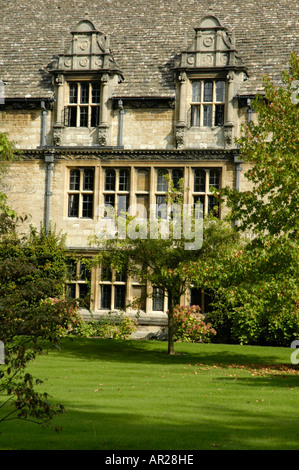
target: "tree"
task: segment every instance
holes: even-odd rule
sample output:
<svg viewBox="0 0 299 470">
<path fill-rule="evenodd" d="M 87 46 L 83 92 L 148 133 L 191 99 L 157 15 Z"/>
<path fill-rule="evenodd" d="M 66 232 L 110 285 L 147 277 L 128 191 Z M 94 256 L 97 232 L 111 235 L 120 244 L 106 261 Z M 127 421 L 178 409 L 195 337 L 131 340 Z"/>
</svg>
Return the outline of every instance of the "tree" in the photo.
<svg viewBox="0 0 299 470">
<path fill-rule="evenodd" d="M 276 239 L 269 236 L 265 238 L 256 237 L 253 241 L 236 246 L 230 251 L 223 252 L 216 262 L 211 263 L 211 259 L 207 258 L 190 267 L 190 276 L 194 284 L 213 292 L 213 312 L 208 315 L 207 319 L 217 331 L 217 336 L 220 340 L 248 344 L 289 346 L 293 340 L 299 338 L 298 285 L 299 266 L 298 259 L 298 244 L 288 238 L 280 237 Z"/>
<path fill-rule="evenodd" d="M 252 120 L 244 125 L 242 129 L 242 135 L 237 141 L 240 147 L 240 158 L 246 163 L 250 164 L 250 168 L 245 174 L 248 181 L 252 183 L 253 189 L 244 192 L 226 188 L 219 192 L 226 198 L 226 203 L 231 209 L 231 220 L 238 220 L 240 230 L 250 230 L 257 234 L 267 234 L 275 236 L 289 236 L 295 239 L 298 235 L 298 215 L 299 199 L 298 183 L 299 179 L 298 162 L 299 138 L 299 106 L 296 97 L 296 85 L 299 89 L 299 56 L 292 52 L 290 59 L 290 69 L 282 73 L 283 86 L 275 86 L 268 76 L 264 78 L 265 96 L 258 95 L 251 105 L 256 113 L 256 123 Z"/>
<path fill-rule="evenodd" d="M 65 250 L 63 238 L 52 231 L 47 232 L 42 227 L 39 233 L 32 228 L 29 236 L 18 237 L 16 231 L 2 236 L 0 248 L 0 339 L 5 347 L 5 365 L 0 368 L 0 393 L 8 398 L 1 404 L 1 412 L 0 422 L 14 418 L 34 420 L 39 423 L 47 421 L 57 414 L 64 411 L 63 405 L 51 405 L 47 393 L 36 392 L 35 386 L 41 384 L 40 379 L 35 379 L 27 370 L 28 363 L 36 358 L 36 356 L 51 346 L 58 346 L 60 337 L 68 328 L 77 324 L 76 306 L 73 301 L 63 300 L 63 293 L 66 270 L 65 259 Z M 13 405 L 5 412 L 7 403 Z"/>
<path fill-rule="evenodd" d="M 240 147 L 240 158 L 251 166 L 245 175 L 252 184 L 252 190 L 243 192 L 225 188 L 219 192 L 231 209 L 230 220 L 238 220 L 238 231 L 243 232 L 250 231 L 254 238 L 244 246 L 222 256 L 212 267 L 207 259 L 204 266 L 199 263 L 193 271 L 193 279 L 195 283 L 202 282 L 215 292 L 214 321 L 216 317 L 228 320 L 231 338 L 236 341 L 254 344 L 270 344 L 289 345 L 293 339 L 299 337 L 298 290 L 298 167 L 299 107 L 296 92 L 299 84 L 299 57 L 293 52 L 290 62 L 290 70 L 282 74 L 283 86 L 275 86 L 268 77 L 264 78 L 265 90 L 265 97 L 258 96 L 252 104 L 257 116 L 257 122 L 249 121 L 243 128 L 243 134 L 237 141 Z"/>
<path fill-rule="evenodd" d="M 49 420 L 56 414 L 64 411 L 63 405 L 50 405 L 48 394 L 37 392 L 35 388 L 42 381 L 33 377 L 26 368 L 29 362 L 51 345 L 57 346 L 61 334 L 70 326 L 77 323 L 76 306 L 73 301 L 67 301 L 63 299 L 66 270 L 66 257 L 64 239 L 60 234 L 56 235 L 52 229 L 47 232 L 42 226 L 39 232 L 31 227 L 29 235 L 18 235 L 23 220 L 8 206 L 6 196 L 0 191 L 0 340 L 4 350 L 0 372 L 0 395 L 4 396 L 0 406 L 0 422 L 14 418 L 35 420 L 40 423 Z M 0 133 L 0 154 L 1 158 L 0 177 L 5 177 L 6 165 L 15 159 L 15 150 L 5 134 Z M 11 405 L 8 410 L 6 405 Z"/>
<path fill-rule="evenodd" d="M 227 226 L 222 225 L 218 219 L 209 219 L 204 222 L 198 211 L 189 210 L 183 203 L 184 182 L 182 178 L 176 188 L 169 179 L 169 188 L 167 197 L 168 207 L 160 208 L 166 212 L 157 218 L 153 212 L 149 220 L 141 219 L 137 217 L 118 217 L 118 228 L 109 232 L 113 235 L 104 240 L 104 231 L 97 235 L 92 241 L 100 250 L 96 263 L 108 264 L 118 272 L 125 270 L 127 274 L 139 279 L 141 284 L 149 284 L 162 290 L 168 297 L 168 354 L 174 354 L 174 332 L 173 313 L 175 306 L 180 304 L 180 298 L 190 286 L 190 278 L 188 268 L 189 264 L 196 261 L 202 254 L 206 256 L 214 252 L 222 245 L 233 237 L 231 231 L 227 231 Z M 156 206 L 153 211 L 157 210 Z"/>
</svg>

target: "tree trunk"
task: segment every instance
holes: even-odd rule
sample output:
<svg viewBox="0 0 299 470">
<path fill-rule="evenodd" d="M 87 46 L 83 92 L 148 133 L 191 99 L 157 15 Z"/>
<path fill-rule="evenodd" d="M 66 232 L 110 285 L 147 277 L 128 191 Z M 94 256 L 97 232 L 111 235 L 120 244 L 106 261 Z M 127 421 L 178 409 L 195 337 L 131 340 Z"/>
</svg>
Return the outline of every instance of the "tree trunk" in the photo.
<svg viewBox="0 0 299 470">
<path fill-rule="evenodd" d="M 168 315 L 168 353 L 169 355 L 173 355 L 175 354 L 174 345 L 174 329 L 173 314 L 174 304 L 173 300 L 173 296 L 169 291 L 168 294 L 168 299 L 169 303 L 168 304 L 169 308 Z"/>
</svg>

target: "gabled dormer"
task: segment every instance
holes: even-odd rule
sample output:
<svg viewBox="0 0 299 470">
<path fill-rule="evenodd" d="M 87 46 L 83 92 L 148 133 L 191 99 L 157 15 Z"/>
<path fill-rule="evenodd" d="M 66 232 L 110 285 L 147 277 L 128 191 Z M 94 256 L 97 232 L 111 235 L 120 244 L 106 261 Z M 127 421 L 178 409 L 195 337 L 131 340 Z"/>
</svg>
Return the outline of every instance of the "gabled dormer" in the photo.
<svg viewBox="0 0 299 470">
<path fill-rule="evenodd" d="M 233 100 L 242 81 L 247 78 L 246 70 L 242 61 L 238 56 L 235 47 L 234 34 L 230 37 L 225 27 L 213 16 L 204 17 L 196 29 L 192 43 L 188 46 L 185 41 L 180 56 L 175 68 L 178 90 L 176 140 L 178 148 L 189 147 L 207 148 L 212 147 L 231 147 L 233 142 L 234 105 Z"/>
<path fill-rule="evenodd" d="M 59 146 L 94 145 L 107 146 L 109 139 L 109 104 L 108 100 L 112 90 L 117 82 L 122 79 L 120 70 L 113 58 L 110 48 L 109 38 L 96 28 L 93 23 L 86 19 L 79 22 L 71 34 L 71 42 L 66 51 L 62 51 L 52 63 L 52 70 L 56 102 L 56 112 L 53 136 L 54 144 Z"/>
</svg>

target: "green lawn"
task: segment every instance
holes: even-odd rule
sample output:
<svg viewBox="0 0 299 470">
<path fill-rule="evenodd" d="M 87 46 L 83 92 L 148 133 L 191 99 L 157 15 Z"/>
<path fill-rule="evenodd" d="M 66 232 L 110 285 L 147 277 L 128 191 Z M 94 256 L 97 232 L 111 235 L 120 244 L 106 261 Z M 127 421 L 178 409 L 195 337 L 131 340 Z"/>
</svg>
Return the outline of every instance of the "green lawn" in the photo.
<svg viewBox="0 0 299 470">
<path fill-rule="evenodd" d="M 52 425 L 42 428 L 32 423 L 12 421 L 0 425 L 0 449 L 17 449 L 146 450 L 160 450 L 299 449 L 298 387 L 299 367 L 291 364 L 290 357 L 292 350 L 288 348 L 261 347 L 230 345 L 176 343 L 176 356 L 167 356 L 167 343 L 152 341 L 121 341 L 90 339 L 76 339 L 72 341 L 63 339 L 61 351 L 51 352 L 38 358 L 30 367 L 35 376 L 45 380 L 40 390 L 47 391 L 55 402 L 64 404 L 68 412 L 52 420 Z M 51 426 L 58 426 L 63 429 L 57 434 Z"/>
</svg>

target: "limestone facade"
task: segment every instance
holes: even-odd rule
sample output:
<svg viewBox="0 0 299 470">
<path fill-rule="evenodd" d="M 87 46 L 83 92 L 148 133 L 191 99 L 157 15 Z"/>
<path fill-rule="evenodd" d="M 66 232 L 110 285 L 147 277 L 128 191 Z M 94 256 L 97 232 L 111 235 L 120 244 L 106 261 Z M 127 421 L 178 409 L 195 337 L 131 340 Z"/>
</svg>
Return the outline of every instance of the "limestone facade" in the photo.
<svg viewBox="0 0 299 470">
<path fill-rule="evenodd" d="M 251 111 L 250 104 L 255 95 L 263 92 L 262 76 L 270 70 L 274 79 L 278 81 L 278 71 L 286 67 L 291 46 L 298 46 L 295 18 L 287 18 L 287 8 L 281 10 L 283 28 L 288 20 L 289 39 L 281 38 L 282 27 L 277 28 L 276 8 L 260 5 L 267 22 L 243 8 L 236 13 L 222 1 L 206 8 L 194 1 L 165 2 L 147 1 L 148 19 L 143 4 L 131 1 L 104 3 L 100 13 L 92 2 L 82 1 L 89 14 L 72 1 L 56 16 L 56 2 L 51 19 L 46 17 L 47 2 L 39 3 L 40 16 L 35 8 L 31 13 L 36 20 L 39 16 L 43 35 L 39 36 L 37 26 L 24 25 L 22 41 L 18 41 L 11 28 L 4 27 L 5 40 L 9 43 L 0 62 L 0 78 L 4 84 L 4 98 L 0 105 L 0 131 L 6 133 L 20 151 L 20 160 L 12 165 L 3 186 L 9 202 L 18 213 L 30 215 L 30 223 L 37 227 L 42 223 L 65 233 L 69 253 L 94 255 L 88 239 L 96 233 L 101 217 L 100 208 L 109 203 L 117 210 L 137 204 L 147 208 L 165 196 L 160 176 L 165 172 L 173 178 L 182 176 L 188 189 L 185 202 L 191 205 L 197 200 L 203 201 L 205 213 L 213 209 L 215 203 L 210 188 L 228 185 L 243 190 L 249 187 L 244 175 L 245 166 L 240 162 L 234 139 L 239 136 L 242 123 L 255 118 Z M 73 265 L 68 292 L 71 296 L 86 296 L 94 313 L 98 314 L 123 307 L 147 289 L 133 280 L 97 269 L 91 273 L 91 291 L 87 294 L 87 285 L 79 265 Z M 143 301 L 141 319 L 147 324 L 164 322 L 168 296 L 156 292 Z M 180 303 L 201 303 L 204 312 L 208 305 L 202 292 L 187 292 Z M 271 45 L 276 44 L 279 37 L 281 53 L 271 63 Z M 7 4 L 4 15 L 9 25 L 12 21 Z M 128 22 L 130 7 L 135 12 L 134 21 Z M 260 42 L 262 26 L 264 33 L 264 49 Z M 218 216 L 223 217 L 227 211 L 223 207 Z M 32 2 L 25 2 L 30 10 Z M 193 14 L 186 10 L 193 6 Z"/>
</svg>

